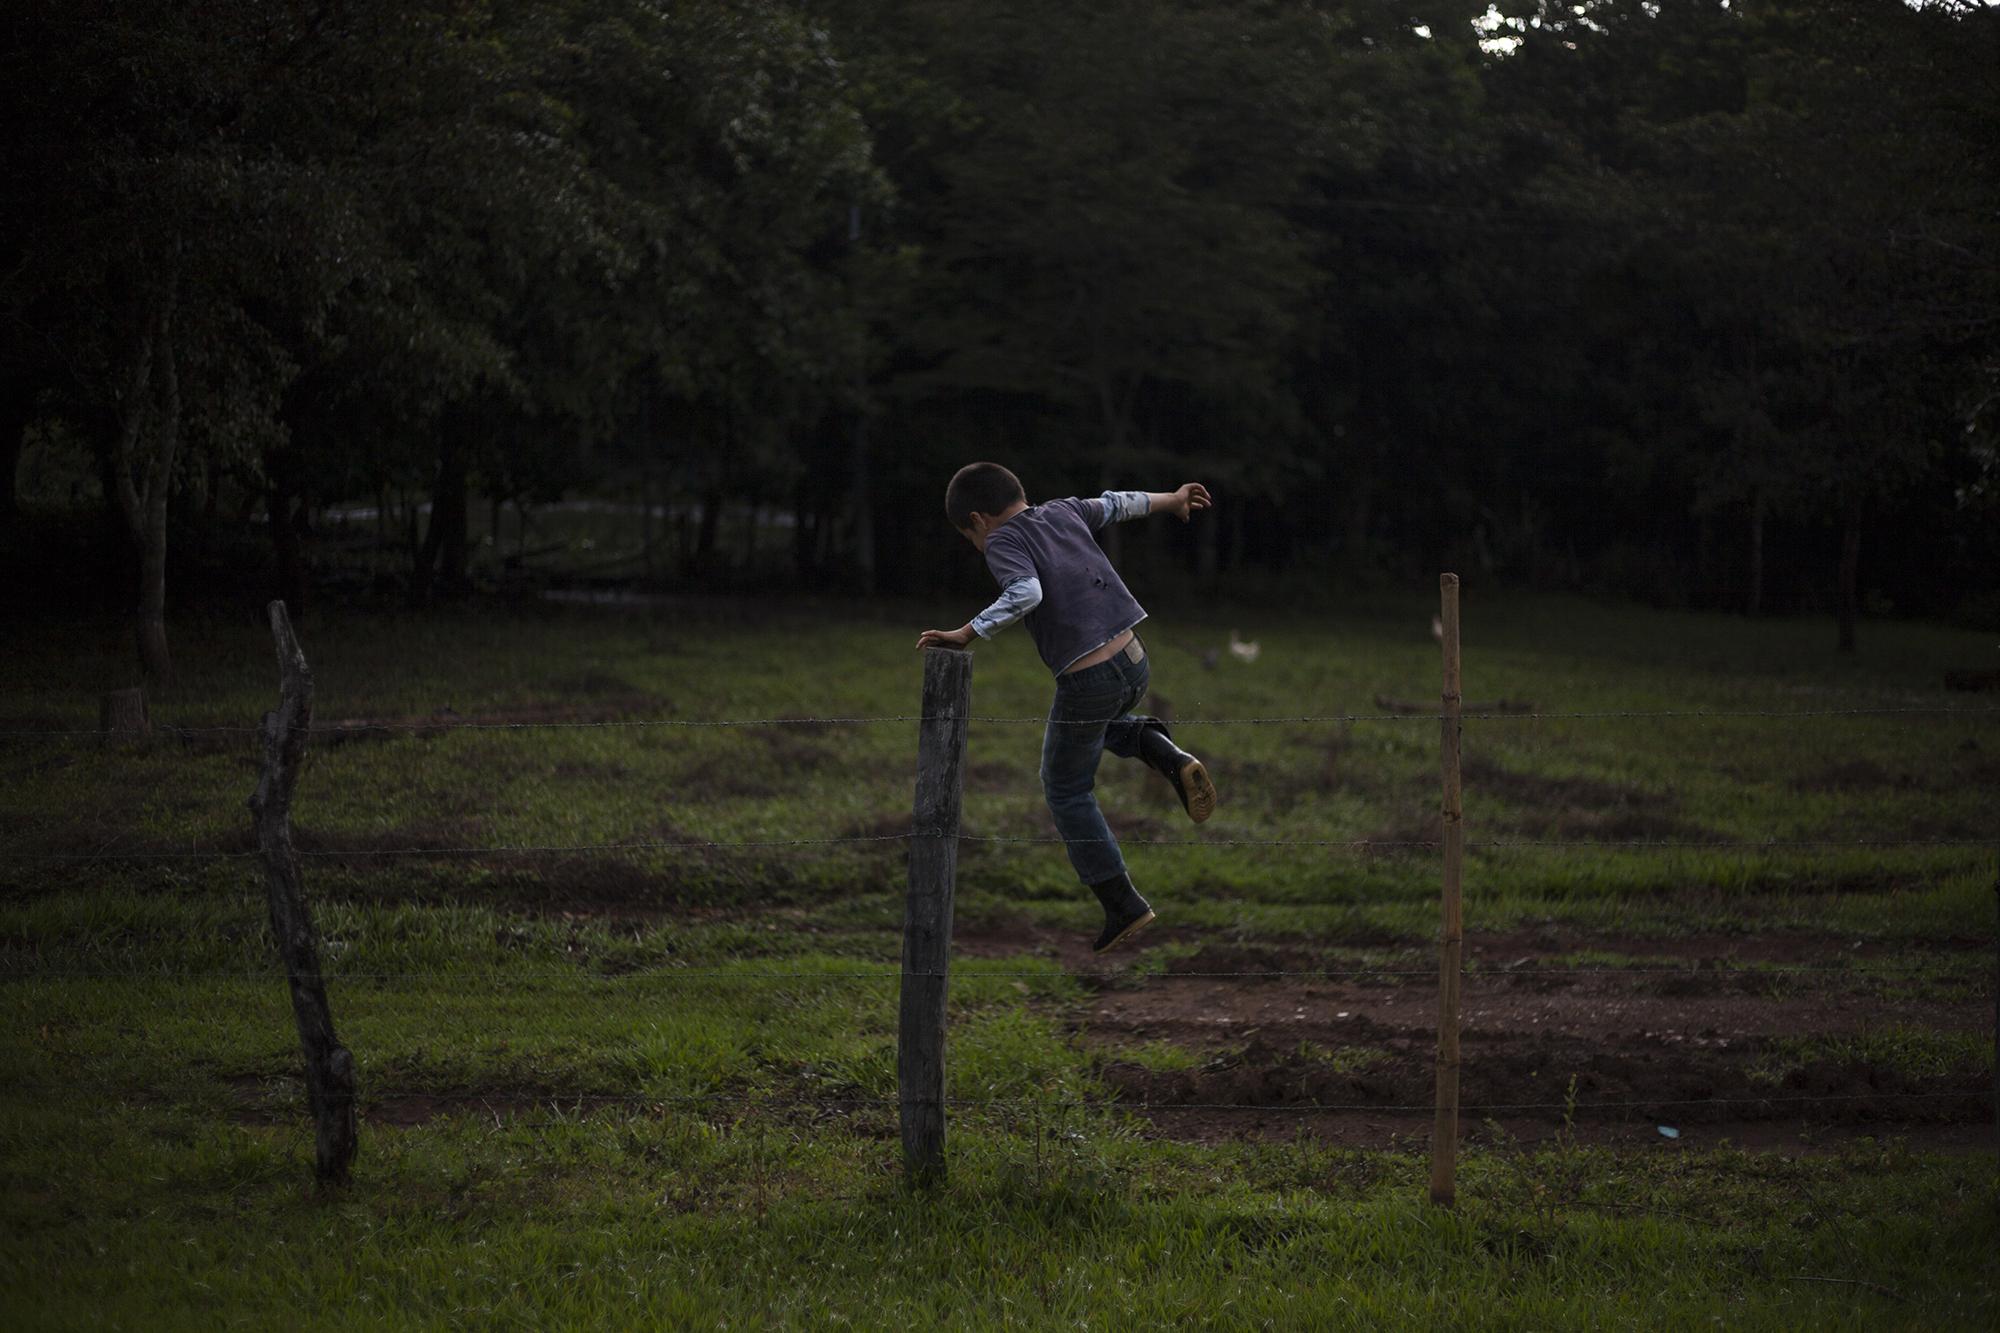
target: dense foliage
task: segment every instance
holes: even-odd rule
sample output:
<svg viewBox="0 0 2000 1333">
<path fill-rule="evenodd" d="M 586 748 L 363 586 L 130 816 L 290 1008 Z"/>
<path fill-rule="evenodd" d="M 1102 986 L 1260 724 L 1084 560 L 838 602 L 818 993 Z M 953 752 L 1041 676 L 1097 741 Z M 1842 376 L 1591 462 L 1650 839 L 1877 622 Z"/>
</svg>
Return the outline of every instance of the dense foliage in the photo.
<svg viewBox="0 0 2000 1333">
<path fill-rule="evenodd" d="M 826 0 L 296 0 L 18 0 L 0 19 L 9 208 L 0 221 L 0 520 L 19 532 L 21 508 L 101 504 L 149 671 L 164 678 L 168 534 L 196 519 L 269 531 L 272 587 L 305 599 L 316 515 L 336 501 L 373 501 L 406 524 L 407 588 L 426 597 L 468 585 L 472 503 L 623 496 L 688 520 L 654 540 L 679 578 L 742 578 L 716 536 L 725 507 L 782 511 L 792 534 L 786 578 L 894 590 L 975 574 L 942 560 L 941 481 L 974 456 L 1010 461 L 1038 494 L 1204 478 L 1223 500 L 1216 523 L 1144 538 L 1125 558 L 1187 567 L 1407 573 L 1455 563 L 1492 577 L 1747 609 L 1839 604 L 1845 635 L 1869 594 L 1899 608 L 1958 609 L 2000 551 L 2000 9 L 1966 0 L 1908 6 L 1877 0 L 1413 0 L 1105 0 Z"/>
</svg>

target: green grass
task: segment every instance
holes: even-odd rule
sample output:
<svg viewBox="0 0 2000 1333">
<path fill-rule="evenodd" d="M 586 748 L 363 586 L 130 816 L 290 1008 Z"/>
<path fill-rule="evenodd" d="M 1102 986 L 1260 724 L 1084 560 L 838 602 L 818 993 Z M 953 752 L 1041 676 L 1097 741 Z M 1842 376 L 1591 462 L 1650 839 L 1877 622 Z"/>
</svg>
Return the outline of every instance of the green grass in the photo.
<svg viewBox="0 0 2000 1333">
<path fill-rule="evenodd" d="M 9 1233 L 0 1273 L 15 1327 L 157 1328 L 174 1326 L 453 1327 L 1072 1325 L 1595 1327 L 1982 1327 L 1994 1311 L 1995 1180 L 1990 1166 L 1932 1162 L 1870 1145 L 1839 1157 L 1790 1160 L 1735 1153 L 1646 1157 L 1586 1151 L 1472 1157 L 1463 1167 L 1460 1208 L 1446 1213 L 1421 1202 L 1421 1166 L 1407 1157 L 1330 1152 L 1309 1145 L 1201 1148 L 1141 1141 L 1112 1126 L 1050 1117 L 1039 1129 L 962 1116 L 950 1183 L 933 1196 L 909 1196 L 894 1179 L 879 1133 L 660 1114 L 451 1123 L 371 1135 L 359 1185 L 336 1200 L 312 1200 L 298 1186 L 301 1134 L 180 1114 L 63 1116 L 50 1111 L 8 1119 Z"/>
<path fill-rule="evenodd" d="M 355 1185 L 332 1199 L 311 1196 L 289 1005 L 275 969 L 244 805 L 257 771 L 249 735 L 167 735 L 132 750 L 74 737 L 1 741 L 0 946 L 0 1299 L 18 1327 L 827 1325 L 1029 1325 L 1991 1327 L 2000 1221 L 1992 1163 L 1864 1139 L 1799 1159 L 1733 1151 L 1467 1148 L 1455 1212 L 1426 1206 L 1420 1152 L 1161 1139 L 1111 1106 L 1106 1060 L 1186 1074 L 1215 1055 L 1152 1038 L 1106 1052 L 1074 1030 L 1084 1002 L 1116 1004 L 1039 951 L 954 960 L 951 1006 L 952 1179 L 933 1197 L 901 1189 L 895 1103 L 896 985 L 912 723 L 466 731 L 314 744 L 295 816 L 303 863 L 341 1035 L 357 1056 L 366 1118 Z M 1466 921 L 1475 976 L 1511 961 L 1481 946 L 1510 932 L 1555 932 L 1557 967 L 1679 966 L 1693 938 L 1754 945 L 1772 995 L 1804 996 L 1786 963 L 1838 965 L 1869 994 L 1964 1001 L 1990 992 L 1993 847 L 1685 848 L 1632 842 L 1992 838 L 2000 714 L 1468 720 Z M 1231 625 L 1164 614 L 1149 632 L 1155 684 L 1221 782 L 1225 806 L 1197 832 L 1149 774 L 1109 765 L 1101 788 L 1139 880 L 1182 940 L 1141 957 L 1120 986 L 1146 985 L 1210 947 L 1262 950 L 1312 966 L 1425 967 L 1437 925 L 1435 852 L 1345 845 L 1432 838 L 1438 734 L 1428 719 L 1236 725 L 1230 719 L 1378 713 L 1377 695 L 1426 703 L 1439 688 L 1427 598 L 1383 595 L 1320 612 L 1240 619 L 1260 661 L 1200 665 Z M 917 707 L 916 629 L 963 620 L 964 608 L 694 602 L 664 612 L 328 613 L 302 625 L 320 719 L 694 720 L 902 716 Z M 1944 666 L 1984 662 L 1988 638 L 1918 625 L 1865 625 L 1860 655 L 1836 657 L 1824 624 L 1664 614 L 1570 599 L 1469 598 L 1465 622 L 1467 699 L 1527 699 L 1549 713 L 1979 707 L 1938 687 Z M 97 692 L 129 683 L 120 626 L 56 626 L 0 660 L 0 727 L 91 727 Z M 957 912 L 963 927 L 1088 934 L 1093 909 L 1050 844 L 974 841 L 962 847 Z M 177 727 L 250 726 L 277 695 L 269 638 L 249 621 L 175 626 L 183 685 L 153 715 Z M 1770 1080 L 1815 1061 L 1870 1063 L 1918 1077 L 1991 1071 L 1981 1038 L 1887 1021 L 1870 1031 L 1776 1042 L 1758 1052 Z M 964 819 L 979 837 L 1046 837 L 1033 723 L 984 721 L 972 728 Z M 1022 638 L 978 650 L 974 710 L 984 718 L 1039 717 L 1049 684 Z M 1304 1047 L 1300 1060 L 1366 1075 L 1379 1051 Z M 636 843 L 623 851 L 451 851 Z M 703 842 L 878 839 L 717 849 Z"/>
</svg>

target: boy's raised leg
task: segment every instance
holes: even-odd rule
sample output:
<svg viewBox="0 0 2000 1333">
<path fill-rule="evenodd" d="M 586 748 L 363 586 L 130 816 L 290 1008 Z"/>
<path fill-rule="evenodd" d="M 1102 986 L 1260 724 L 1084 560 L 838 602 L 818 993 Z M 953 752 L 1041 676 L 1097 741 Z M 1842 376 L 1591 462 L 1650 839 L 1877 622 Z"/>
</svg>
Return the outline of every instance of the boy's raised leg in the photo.
<svg viewBox="0 0 2000 1333">
<path fill-rule="evenodd" d="M 1165 723 L 1160 718 L 1137 718 L 1141 725 L 1137 742 L 1138 757 L 1169 780 L 1189 817 L 1197 824 L 1204 822 L 1213 814 L 1217 801 L 1216 788 L 1201 761 L 1175 744 Z"/>
</svg>

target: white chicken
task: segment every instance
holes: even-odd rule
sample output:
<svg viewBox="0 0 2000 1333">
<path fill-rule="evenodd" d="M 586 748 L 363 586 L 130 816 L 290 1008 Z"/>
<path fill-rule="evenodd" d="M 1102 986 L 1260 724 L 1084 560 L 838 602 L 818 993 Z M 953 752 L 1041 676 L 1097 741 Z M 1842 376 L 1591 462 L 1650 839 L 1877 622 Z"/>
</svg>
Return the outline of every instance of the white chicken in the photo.
<svg viewBox="0 0 2000 1333">
<path fill-rule="evenodd" d="M 1260 645 L 1257 641 L 1245 641 L 1241 639 L 1237 630 L 1231 629 L 1229 637 L 1228 648 L 1232 656 L 1247 664 L 1254 663 L 1262 651 Z"/>
</svg>

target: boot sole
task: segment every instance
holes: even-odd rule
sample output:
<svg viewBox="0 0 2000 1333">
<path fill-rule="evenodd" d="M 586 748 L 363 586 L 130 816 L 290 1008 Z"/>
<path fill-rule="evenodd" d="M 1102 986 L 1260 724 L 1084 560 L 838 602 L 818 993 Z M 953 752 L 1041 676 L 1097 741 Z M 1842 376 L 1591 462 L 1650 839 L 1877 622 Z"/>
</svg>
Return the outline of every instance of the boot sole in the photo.
<svg viewBox="0 0 2000 1333">
<path fill-rule="evenodd" d="M 1093 953 L 1101 955 L 1124 941 L 1155 920 L 1155 913 L 1149 910 L 1124 928 L 1118 935 L 1102 946 L 1093 946 Z"/>
<path fill-rule="evenodd" d="M 1183 795 L 1186 812 L 1194 823 L 1203 823 L 1212 815 L 1217 803 L 1217 790 L 1199 759 L 1190 759 L 1182 768 L 1178 777 L 1178 784 Z"/>
</svg>

